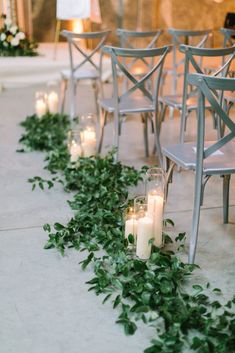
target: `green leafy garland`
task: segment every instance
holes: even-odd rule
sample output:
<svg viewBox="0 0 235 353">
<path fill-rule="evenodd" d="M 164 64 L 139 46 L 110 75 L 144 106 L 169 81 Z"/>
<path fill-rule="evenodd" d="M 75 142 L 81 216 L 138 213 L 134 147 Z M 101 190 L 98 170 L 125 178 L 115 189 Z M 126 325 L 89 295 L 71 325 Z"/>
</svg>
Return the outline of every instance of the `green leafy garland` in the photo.
<svg viewBox="0 0 235 353">
<path fill-rule="evenodd" d="M 71 209 L 75 211 L 74 216 L 66 225 L 55 223 L 52 229 L 49 224 L 44 224 L 44 230 L 50 234 L 45 249 L 56 248 L 63 254 L 66 248 L 74 248 L 79 251 L 87 251 L 88 257 L 80 263 L 84 270 L 91 263 L 95 276 L 88 282 L 90 286 L 89 290 L 93 290 L 97 295 L 104 294 L 103 303 L 111 300 L 114 308 L 119 307 L 121 312 L 116 322 L 123 325 L 126 334 L 134 334 L 137 328 L 138 321 L 155 328 L 156 332 L 156 338 L 152 340 L 151 346 L 145 349 L 144 353 L 179 353 L 183 352 L 212 353 L 227 353 L 235 352 L 235 317 L 234 313 L 235 297 L 223 305 L 217 300 L 211 300 L 209 296 L 222 294 L 218 288 L 210 289 L 209 282 L 204 289 L 202 285 L 194 285 L 187 291 L 189 277 L 197 266 L 183 263 L 172 249 L 177 244 L 178 248 L 183 246 L 185 234 L 179 234 L 175 239 L 174 245 L 169 235 L 164 234 L 166 247 L 163 249 L 153 248 L 152 255 L 148 261 L 143 261 L 135 257 L 130 249 L 124 236 L 123 212 L 127 205 L 128 193 L 128 188 L 137 184 L 142 179 L 145 168 L 138 172 L 133 168 L 114 161 L 113 154 L 109 153 L 106 157 L 80 158 L 77 163 L 70 163 L 66 142 L 66 138 L 70 123 L 67 116 L 47 114 L 40 119 L 35 116 L 28 117 L 21 125 L 25 128 L 25 132 L 20 141 L 29 150 L 47 151 L 45 160 L 46 164 L 45 168 L 53 175 L 49 181 L 37 176 L 28 180 L 34 189 L 37 185 L 42 189 L 47 185 L 50 189 L 56 181 L 61 182 L 67 192 L 74 191 L 72 200 L 68 201 Z M 99 250 L 103 250 L 103 256 L 96 256 Z M 173 224 L 172 220 L 166 220 L 165 224 Z M 129 236 L 129 242 L 133 242 L 133 237 Z"/>
</svg>

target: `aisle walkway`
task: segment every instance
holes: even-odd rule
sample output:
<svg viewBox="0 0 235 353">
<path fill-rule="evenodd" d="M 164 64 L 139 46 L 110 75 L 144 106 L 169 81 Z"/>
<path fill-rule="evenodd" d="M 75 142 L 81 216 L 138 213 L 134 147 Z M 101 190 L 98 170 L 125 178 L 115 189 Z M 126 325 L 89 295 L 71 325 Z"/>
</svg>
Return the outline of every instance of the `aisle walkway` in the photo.
<svg viewBox="0 0 235 353">
<path fill-rule="evenodd" d="M 4 92 L 0 97 L 1 118 L 0 123 L 1 138 L 0 143 L 1 202 L 0 209 L 0 353 L 141 353 L 149 344 L 151 332 L 141 328 L 134 337 L 125 337 L 121 327 L 114 324 L 118 313 L 113 311 L 110 304 L 102 305 L 100 298 L 88 291 L 85 283 L 92 275 L 89 271 L 83 272 L 78 265 L 84 255 L 71 251 L 63 258 L 54 250 L 46 251 L 42 249 L 47 237 L 42 228 L 43 223 L 66 222 L 71 215 L 65 201 L 70 197 L 62 191 L 60 186 L 45 192 L 38 190 L 31 192 L 27 179 L 34 175 L 46 176 L 43 166 L 43 154 L 39 153 L 20 154 L 15 152 L 18 146 L 17 142 L 22 132 L 18 124 L 28 115 L 33 112 L 33 101 L 35 90 L 41 87 L 28 88 L 22 89 L 14 89 Z M 197 260 L 201 267 L 194 279 L 205 283 L 209 280 L 217 287 L 221 287 L 226 298 L 234 294 L 235 287 L 234 278 L 235 260 L 234 256 L 235 238 L 235 179 L 232 180 L 231 193 L 230 224 L 222 225 L 222 180 L 214 178 L 207 185 L 204 208 L 202 212 Z M 191 221 L 193 173 L 176 173 L 169 194 L 169 200 L 167 206 L 167 215 L 176 222 L 176 231 L 189 231 Z M 143 140 L 140 120 L 131 118 L 123 126 L 120 156 L 122 161 L 139 167 L 154 160 L 144 158 Z M 164 124 L 162 138 L 164 142 L 175 140 L 179 122 L 177 118 Z M 80 112 L 89 112 L 94 109 L 89 96 L 93 93 L 86 87 L 81 87 L 78 93 L 83 104 L 80 108 Z M 106 133 L 104 145 L 110 144 L 112 133 Z M 192 131 L 193 117 L 189 122 L 188 132 Z M 107 125 L 107 130 L 111 130 L 111 125 Z M 188 133 L 187 138 L 193 137 Z"/>
</svg>

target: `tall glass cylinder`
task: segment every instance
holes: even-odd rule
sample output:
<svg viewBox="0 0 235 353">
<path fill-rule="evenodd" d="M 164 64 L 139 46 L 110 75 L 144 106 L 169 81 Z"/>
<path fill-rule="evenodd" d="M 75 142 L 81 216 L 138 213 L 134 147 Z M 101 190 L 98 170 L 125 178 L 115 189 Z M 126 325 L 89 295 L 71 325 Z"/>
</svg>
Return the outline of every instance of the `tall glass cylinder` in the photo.
<svg viewBox="0 0 235 353">
<path fill-rule="evenodd" d="M 80 135 L 80 131 L 77 129 L 75 130 L 70 130 L 68 133 L 68 148 L 70 155 L 70 160 L 71 162 L 75 162 L 79 159 L 78 158 L 82 156 L 82 151 Z"/>
<path fill-rule="evenodd" d="M 136 255 L 141 259 L 146 260 L 150 257 L 151 253 L 151 247 L 152 249 L 151 241 L 153 238 L 153 222 L 152 218 L 148 216 L 147 209 L 148 206 L 146 196 L 140 196 L 135 198 L 134 203 L 134 207 L 135 213 L 137 217 L 137 232 L 136 251 Z"/>
<path fill-rule="evenodd" d="M 88 114 L 90 115 L 84 116 L 81 119 L 81 129 L 82 127 L 81 136 L 81 140 L 83 152 L 83 156 L 85 157 L 89 157 L 93 155 L 96 155 L 97 150 L 96 133 L 96 116 L 92 114 Z"/>
<path fill-rule="evenodd" d="M 158 168 L 150 168 L 146 174 L 146 183 L 147 207 L 147 211 L 148 215 L 153 221 L 153 229 L 154 245 L 161 248 L 163 241 L 162 235 L 163 225 L 163 216 L 164 208 L 165 192 L 166 178 L 165 173 L 162 169 Z"/>
<path fill-rule="evenodd" d="M 134 238 L 134 243 L 129 247 L 133 247 L 136 243 L 137 227 L 137 218 L 136 213 L 135 213 L 133 208 L 131 207 L 130 207 L 126 210 L 125 215 L 125 238 L 128 239 L 128 237 L 131 233 L 132 234 Z"/>
<path fill-rule="evenodd" d="M 40 118 L 46 114 L 47 112 L 47 94 L 45 92 L 39 91 L 41 92 L 36 92 L 35 97 L 35 114 Z"/>
</svg>

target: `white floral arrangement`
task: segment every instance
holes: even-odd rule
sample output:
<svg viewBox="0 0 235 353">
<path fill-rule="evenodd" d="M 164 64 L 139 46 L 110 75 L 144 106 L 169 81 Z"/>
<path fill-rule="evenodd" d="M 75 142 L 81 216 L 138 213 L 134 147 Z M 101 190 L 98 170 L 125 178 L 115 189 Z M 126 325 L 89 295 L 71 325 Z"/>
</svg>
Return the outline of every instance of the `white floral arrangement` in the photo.
<svg viewBox="0 0 235 353">
<path fill-rule="evenodd" d="M 25 33 L 21 31 L 17 25 L 13 24 L 11 20 L 4 15 L 2 15 L 3 21 L 3 26 L 0 30 L 0 56 L 33 56 L 38 55 L 36 51 L 37 45 L 34 41 L 30 41 L 27 37 Z"/>
</svg>

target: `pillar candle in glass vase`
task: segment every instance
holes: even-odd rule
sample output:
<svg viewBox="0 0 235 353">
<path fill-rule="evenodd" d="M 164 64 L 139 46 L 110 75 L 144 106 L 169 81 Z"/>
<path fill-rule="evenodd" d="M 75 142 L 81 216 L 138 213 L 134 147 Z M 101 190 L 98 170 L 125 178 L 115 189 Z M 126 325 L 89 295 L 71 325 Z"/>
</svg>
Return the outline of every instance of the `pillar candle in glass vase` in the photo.
<svg viewBox="0 0 235 353">
<path fill-rule="evenodd" d="M 53 91 L 49 93 L 48 98 L 48 109 L 51 114 L 55 114 L 58 113 L 58 106 L 59 102 L 58 95 L 56 92 Z"/>
<path fill-rule="evenodd" d="M 152 248 L 150 241 L 153 237 L 153 221 L 151 217 L 150 218 L 147 214 L 143 216 L 145 217 L 140 217 L 138 220 L 137 236 L 136 251 L 136 255 L 141 259 L 146 260 L 150 257 L 151 253 L 151 246 Z"/>
<path fill-rule="evenodd" d="M 125 237 L 128 238 L 129 234 L 132 234 L 134 237 L 134 244 L 132 245 L 136 244 L 137 227 L 138 223 L 137 218 L 135 213 L 134 213 L 132 208 L 130 208 L 127 212 L 125 216 Z"/>
<path fill-rule="evenodd" d="M 97 149 L 96 142 L 96 118 L 94 115 L 90 114 L 87 116 L 82 117 L 81 121 L 82 127 L 83 125 L 83 130 L 81 133 L 81 139 L 82 143 L 83 155 L 85 157 L 89 157 L 96 154 Z"/>
<path fill-rule="evenodd" d="M 70 155 L 70 161 L 73 162 L 77 162 L 78 158 L 82 156 L 82 150 L 80 138 L 80 131 L 78 130 L 70 130 L 68 133 L 68 148 Z"/>
<path fill-rule="evenodd" d="M 154 245 L 158 247 L 162 246 L 162 240 L 163 220 L 164 199 L 163 195 L 159 195 L 156 190 L 153 190 L 148 192 L 148 214 L 153 220 L 153 227 L 154 241 Z"/>
<path fill-rule="evenodd" d="M 35 105 L 35 111 L 36 115 L 40 118 L 44 115 L 45 115 L 47 111 L 47 107 L 46 102 L 42 99 L 37 99 Z"/>
<path fill-rule="evenodd" d="M 146 180 L 147 202 L 147 210 L 148 216 L 152 218 L 153 222 L 153 227 L 154 245 L 161 248 L 163 241 L 162 237 L 163 225 L 164 199 L 165 191 L 165 174 L 163 170 L 159 168 L 152 168 L 147 171 L 146 177 L 147 176 Z"/>
</svg>

